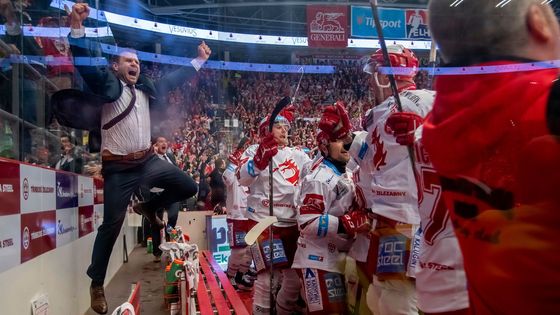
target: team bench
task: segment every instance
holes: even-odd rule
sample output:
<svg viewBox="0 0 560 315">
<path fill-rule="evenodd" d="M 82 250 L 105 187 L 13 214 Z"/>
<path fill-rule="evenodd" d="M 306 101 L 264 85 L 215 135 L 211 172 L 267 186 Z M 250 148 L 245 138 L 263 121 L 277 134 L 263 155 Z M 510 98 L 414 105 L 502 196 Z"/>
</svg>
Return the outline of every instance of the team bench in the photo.
<svg viewBox="0 0 560 315">
<path fill-rule="evenodd" d="M 126 303 L 122 305 L 116 310 L 117 314 L 126 315 L 140 315 L 141 313 L 140 295 L 141 287 L 140 282 L 139 282 L 132 284 L 131 291 L 131 293 L 127 301 L 133 307 L 134 311 L 134 313 L 130 312 L 126 307 Z M 118 310 L 122 310 L 122 312 L 120 311 Z"/>
<path fill-rule="evenodd" d="M 216 262 L 213 257 L 211 252 L 205 250 L 200 252 L 199 258 L 200 266 L 200 279 L 199 279 L 196 297 L 197 301 L 197 313 L 204 315 L 228 315 L 232 314 L 243 315 L 249 315 L 250 313 L 240 296 L 231 284 L 227 276 Z"/>
</svg>

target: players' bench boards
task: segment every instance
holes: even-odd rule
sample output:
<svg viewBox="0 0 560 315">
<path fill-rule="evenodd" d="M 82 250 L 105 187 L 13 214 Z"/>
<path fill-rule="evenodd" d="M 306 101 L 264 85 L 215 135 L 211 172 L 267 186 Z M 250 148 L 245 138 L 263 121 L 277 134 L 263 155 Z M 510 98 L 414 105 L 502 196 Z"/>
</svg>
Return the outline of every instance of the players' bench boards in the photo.
<svg viewBox="0 0 560 315">
<path fill-rule="evenodd" d="M 198 311 L 202 315 L 213 315 L 216 313 L 219 315 L 228 315 L 232 314 L 245 315 L 249 315 L 250 313 L 236 291 L 231 284 L 227 276 L 215 261 L 210 251 L 201 251 L 199 256 L 200 266 L 200 278 L 197 290 Z"/>
<path fill-rule="evenodd" d="M 126 303 L 118 307 L 112 314 L 129 315 L 141 315 L 140 293 L 141 287 L 140 282 L 136 283 L 132 284 L 131 293 Z M 128 310 L 131 305 L 135 313 Z"/>
</svg>

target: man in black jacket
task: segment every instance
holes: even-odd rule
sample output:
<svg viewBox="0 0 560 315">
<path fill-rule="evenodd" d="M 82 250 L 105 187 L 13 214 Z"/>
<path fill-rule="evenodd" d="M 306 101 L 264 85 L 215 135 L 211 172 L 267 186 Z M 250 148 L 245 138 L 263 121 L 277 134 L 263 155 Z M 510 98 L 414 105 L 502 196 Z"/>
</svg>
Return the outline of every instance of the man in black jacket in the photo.
<svg viewBox="0 0 560 315">
<path fill-rule="evenodd" d="M 62 153 L 60 159 L 52 166 L 56 169 L 81 174 L 83 166 L 83 159 L 80 153 L 76 152 L 76 148 L 72 142 L 71 137 L 67 134 L 62 134 L 60 137 Z"/>
<path fill-rule="evenodd" d="M 157 157 L 173 165 L 178 168 L 175 157 L 167 151 L 168 147 L 168 143 L 166 138 L 161 136 L 156 138 L 154 149 Z M 181 206 L 181 201 L 177 201 L 169 205 L 165 208 L 158 209 L 156 213 L 159 219 L 163 219 L 164 210 L 166 210 L 168 220 L 166 224 L 172 228 L 175 228 Z M 159 227 L 152 224 L 150 224 L 150 231 L 153 243 L 153 248 L 154 262 L 159 262 L 161 259 L 162 252 L 159 246 L 162 241 Z M 162 192 L 153 193 L 152 189 L 152 196 Z"/>
<path fill-rule="evenodd" d="M 198 48 L 198 57 L 191 61 L 192 67 L 183 67 L 161 79 L 156 84 L 148 78 L 140 75 L 140 63 L 134 50 L 121 50 L 109 67 L 77 65 L 76 61 L 80 56 L 84 60 L 95 60 L 95 53 L 100 51 L 98 42 L 86 38 L 82 23 L 89 15 L 89 6 L 84 3 L 78 3 L 73 6 L 71 17 L 71 32 L 69 40 L 76 67 L 93 94 L 86 94 L 80 91 L 70 90 L 59 92 L 58 97 L 53 97 L 54 103 L 61 102 L 66 105 L 58 108 L 57 118 L 64 116 L 69 119 L 62 119 L 67 125 L 73 124 L 78 128 L 91 130 L 90 139 L 101 138 L 100 148 L 103 164 L 104 188 L 104 213 L 103 224 L 99 227 L 93 249 L 92 262 L 87 271 L 88 276 L 92 279 L 90 291 L 92 310 L 104 315 L 108 309 L 103 287 L 105 277 L 110 256 L 125 217 L 128 203 L 132 194 L 142 185 L 149 187 L 157 187 L 165 189 L 160 195 L 145 203 L 137 205 L 134 209 L 144 215 L 153 223 L 162 227 L 162 222 L 155 216 L 155 210 L 175 202 L 186 199 L 195 194 L 198 188 L 194 181 L 175 166 L 159 158 L 154 154 L 150 141 L 150 114 L 160 108 L 168 91 L 184 82 L 200 68 L 208 58 L 211 52 L 208 46 L 203 42 Z M 77 106 L 74 111 L 67 109 Z"/>
</svg>

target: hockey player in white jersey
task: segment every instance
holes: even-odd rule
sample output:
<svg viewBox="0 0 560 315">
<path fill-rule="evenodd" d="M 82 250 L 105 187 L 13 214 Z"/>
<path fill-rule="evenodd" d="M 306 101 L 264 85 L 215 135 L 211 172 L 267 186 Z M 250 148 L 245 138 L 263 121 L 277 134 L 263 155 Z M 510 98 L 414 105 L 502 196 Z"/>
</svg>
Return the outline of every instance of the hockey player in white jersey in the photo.
<svg viewBox="0 0 560 315">
<path fill-rule="evenodd" d="M 422 239 L 419 261 L 416 273 L 416 287 L 418 298 L 418 308 L 428 315 L 442 314 L 449 315 L 464 315 L 469 314 L 469 304 L 466 279 L 462 254 L 442 196 L 442 190 L 439 177 L 432 165 L 429 157 L 422 144 L 422 129 L 423 118 L 413 113 L 393 113 L 387 121 L 387 125 L 394 135 L 398 143 L 405 146 L 414 146 L 415 165 L 420 181 L 419 211 L 421 223 Z"/>
<path fill-rule="evenodd" d="M 276 117 L 273 127 L 272 133 L 268 133 L 269 116 L 262 120 L 259 129 L 261 137 L 261 143 L 257 146 L 251 146 L 245 152 L 242 158 L 247 157 L 247 161 L 241 164 L 239 168 L 239 184 L 249 187 L 250 192 L 247 199 L 247 217 L 249 221 L 249 229 L 263 218 L 269 216 L 269 161 L 272 161 L 273 173 L 273 211 L 279 222 L 274 225 L 273 230 L 274 241 L 273 245 L 273 267 L 275 280 L 282 278 L 281 287 L 276 299 L 276 308 L 277 314 L 290 314 L 298 309 L 297 302 L 300 291 L 300 284 L 295 270 L 289 268 L 292 264 L 295 253 L 298 234 L 296 218 L 296 199 L 300 188 L 301 172 L 312 160 L 301 150 L 295 149 L 288 146 L 288 132 L 290 123 L 282 113 Z M 256 244 L 251 249 L 258 274 L 255 283 L 253 310 L 253 314 L 270 314 L 270 275 L 268 265 L 269 239 L 267 230 L 259 238 Z"/>
<path fill-rule="evenodd" d="M 367 205 L 375 216 L 375 230 L 370 240 L 368 249 L 360 248 L 363 244 L 357 242 L 351 252 L 356 255 L 368 253 L 367 260 L 376 261 L 376 265 L 368 264 L 374 275 L 367 294 L 367 304 L 375 315 L 400 315 L 417 314 L 416 295 L 413 278 L 415 266 L 414 253 L 419 250 L 410 246 L 419 243 L 414 241 L 420 220 L 418 212 L 418 191 L 413 168 L 409 159 L 407 148 L 398 144 L 392 134 L 386 127 L 386 121 L 391 114 L 398 111 L 397 104 L 391 92 L 388 76 L 384 74 L 382 53 L 379 49 L 371 57 L 364 71 L 370 75 L 370 86 L 378 105 L 367 112 L 363 120 L 363 127 L 368 133 L 358 134 L 355 138 L 350 151 L 360 168 L 358 176 L 359 195 L 363 196 Z M 417 90 L 414 80 L 418 65 L 418 60 L 412 51 L 400 45 L 388 46 L 390 61 L 394 71 L 403 111 L 415 113 L 424 118 L 431 109 L 435 94 L 427 90 Z"/>
<path fill-rule="evenodd" d="M 319 124 L 320 130 L 317 136 L 318 147 L 323 158 L 320 163 L 314 165 L 310 172 L 303 180 L 298 205 L 298 222 L 300 233 L 293 268 L 298 272 L 304 291 L 303 296 L 306 302 L 308 314 L 348 314 L 344 272 L 346 253 L 350 247 L 356 234 L 369 232 L 371 227 L 366 211 L 349 211 L 355 204 L 355 191 L 351 172 L 347 168 L 347 163 L 351 159 L 344 142 L 350 144 L 352 140 L 350 136 L 351 126 L 348 115 L 341 102 L 335 104 L 326 108 Z"/>
<path fill-rule="evenodd" d="M 240 185 L 236 176 L 237 167 L 241 162 L 241 156 L 248 146 L 249 142 L 248 138 L 243 138 L 239 143 L 235 151 L 228 157 L 229 163 L 222 176 L 227 189 L 226 207 L 227 211 L 228 235 L 231 251 L 228 261 L 227 273 L 230 280 L 235 287 L 242 290 L 251 290 L 253 286 L 253 280 L 247 275 L 252 259 L 249 248 L 243 239 L 248 231 L 247 226 L 248 219 L 245 217 L 247 202 L 247 188 Z"/>
</svg>

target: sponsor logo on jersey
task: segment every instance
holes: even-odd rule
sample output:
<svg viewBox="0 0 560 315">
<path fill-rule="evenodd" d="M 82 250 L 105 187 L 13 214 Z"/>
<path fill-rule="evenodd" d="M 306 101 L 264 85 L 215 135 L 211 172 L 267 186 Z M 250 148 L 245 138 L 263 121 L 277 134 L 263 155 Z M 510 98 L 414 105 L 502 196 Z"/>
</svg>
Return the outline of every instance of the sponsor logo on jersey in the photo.
<svg viewBox="0 0 560 315">
<path fill-rule="evenodd" d="M 344 301 L 346 297 L 346 291 L 345 284 L 343 280 L 342 275 L 337 273 L 326 273 L 324 276 L 324 280 L 327 292 L 328 298 L 330 303 L 335 303 Z"/>
<path fill-rule="evenodd" d="M 255 265 L 255 269 L 258 271 L 264 270 L 266 268 L 261 250 L 260 249 L 258 243 L 256 243 L 252 245 L 251 244 L 250 249 Z"/>
<path fill-rule="evenodd" d="M 406 196 L 406 192 L 400 191 L 391 191 L 377 190 L 373 189 L 372 191 L 375 195 L 380 196 L 399 197 L 404 197 Z"/>
<path fill-rule="evenodd" d="M 423 269 L 429 269 L 437 271 L 448 270 L 455 270 L 455 268 L 450 266 L 445 265 L 433 262 L 420 262 L 420 267 Z"/>
<path fill-rule="evenodd" d="M 324 258 L 323 256 L 315 255 L 308 255 L 308 259 L 313 261 L 317 261 L 321 262 L 325 259 Z"/>
<path fill-rule="evenodd" d="M 328 229 L 328 224 L 329 216 L 327 215 L 323 215 L 318 218 L 319 221 L 318 226 L 317 236 L 321 237 L 325 237 L 327 235 Z"/>
<path fill-rule="evenodd" d="M 366 142 L 362 142 L 362 144 L 358 154 L 358 156 L 362 161 L 367 153 L 369 147 Z"/>
<path fill-rule="evenodd" d="M 375 153 L 373 159 L 374 168 L 378 171 L 382 169 L 380 168 L 386 165 L 386 160 L 387 152 L 384 147 L 384 142 L 380 140 L 381 136 L 380 135 L 377 127 L 376 127 L 373 132 L 372 137 L 372 143 L 371 143 L 375 148 Z"/>
<path fill-rule="evenodd" d="M 397 234 L 393 235 L 381 236 L 379 243 L 377 270 L 377 274 L 388 273 L 402 273 L 406 271 L 407 262 L 405 261 L 407 249 L 407 237 L 401 234 Z"/>
<path fill-rule="evenodd" d="M 336 196 L 336 200 L 338 200 L 342 199 L 343 196 L 349 192 L 349 183 L 346 182 L 344 177 L 342 179 L 338 181 L 335 187 Z"/>
<path fill-rule="evenodd" d="M 282 240 L 278 239 L 273 239 L 273 251 L 272 253 L 273 259 L 272 261 L 274 265 L 280 264 L 289 262 L 287 256 L 285 252 Z M 271 265 L 270 264 L 270 245 L 269 247 L 270 241 L 266 240 L 262 242 L 262 249 L 264 258 L 267 266 Z"/>
<path fill-rule="evenodd" d="M 318 273 L 317 269 L 307 268 L 303 269 L 304 281 L 304 288 L 306 296 L 307 306 L 310 312 L 319 311 L 323 310 L 323 304 L 321 295 L 320 286 L 318 279 Z"/>
</svg>

